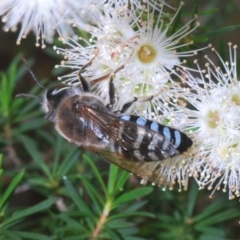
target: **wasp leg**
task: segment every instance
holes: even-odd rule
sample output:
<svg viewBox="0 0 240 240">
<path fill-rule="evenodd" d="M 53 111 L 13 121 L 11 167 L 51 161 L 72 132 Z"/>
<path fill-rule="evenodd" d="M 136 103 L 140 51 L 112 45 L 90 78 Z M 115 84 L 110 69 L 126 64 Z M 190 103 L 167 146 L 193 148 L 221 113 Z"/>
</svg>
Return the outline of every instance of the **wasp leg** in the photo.
<svg viewBox="0 0 240 240">
<path fill-rule="evenodd" d="M 82 72 L 88 67 L 90 66 L 96 57 L 97 56 L 97 52 L 94 57 L 86 64 L 83 66 L 82 67 L 78 72 L 77 76 L 80 82 L 81 82 L 82 88 L 84 92 L 91 92 L 91 88 L 89 84 L 86 79 L 82 76 Z"/>
<path fill-rule="evenodd" d="M 109 105 L 108 103 L 106 107 L 110 110 L 112 110 L 113 105 L 115 102 L 115 88 L 113 82 L 113 77 L 111 76 L 109 83 L 109 98 L 110 102 Z"/>
<path fill-rule="evenodd" d="M 81 71 L 82 69 L 78 72 L 78 76 L 80 83 L 81 81 L 82 88 L 84 92 L 91 92 L 90 86 L 89 85 L 86 79 L 81 75 Z"/>
<path fill-rule="evenodd" d="M 136 97 L 133 98 L 135 99 L 131 101 L 124 104 L 122 108 L 119 112 L 122 113 L 126 112 L 130 107 L 131 105 L 132 107 L 132 104 L 136 102 L 137 100 L 138 102 L 138 98 Z"/>
<path fill-rule="evenodd" d="M 110 103 L 112 106 L 115 102 L 115 88 L 113 82 L 113 77 L 111 76 L 109 83 L 109 95 Z"/>
<path fill-rule="evenodd" d="M 83 91 L 86 92 L 90 92 L 91 90 L 90 86 L 87 81 L 82 75 L 83 70 L 89 66 L 91 65 L 93 58 L 92 60 L 82 67 L 78 72 L 78 78 L 81 83 Z"/>
<path fill-rule="evenodd" d="M 154 97 L 155 96 L 149 96 L 151 97 L 144 98 L 140 99 L 142 98 L 133 97 L 135 98 L 131 101 L 124 104 L 121 110 L 116 111 L 116 113 L 121 114 L 119 113 L 124 113 L 131 107 L 133 103 L 138 102 L 145 102 L 149 101 L 151 102 Z"/>
<path fill-rule="evenodd" d="M 106 107 L 110 110 L 112 110 L 112 108 L 115 102 L 115 89 L 113 81 L 113 75 L 116 74 L 116 73 L 124 68 L 124 65 L 122 65 L 117 69 L 110 75 L 109 88 L 109 99 L 110 103 L 109 104 L 108 103 Z"/>
</svg>

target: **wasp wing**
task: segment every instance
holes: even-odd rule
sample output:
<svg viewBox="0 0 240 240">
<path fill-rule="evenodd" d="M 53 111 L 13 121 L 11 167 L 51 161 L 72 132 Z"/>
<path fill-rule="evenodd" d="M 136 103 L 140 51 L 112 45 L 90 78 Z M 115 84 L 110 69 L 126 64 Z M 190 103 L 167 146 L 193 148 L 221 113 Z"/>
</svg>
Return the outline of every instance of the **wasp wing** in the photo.
<svg viewBox="0 0 240 240">
<path fill-rule="evenodd" d="M 180 154 L 174 147 L 170 140 L 165 137 L 159 133 L 143 126 L 139 125 L 134 122 L 122 120 L 120 117 L 115 115 L 108 112 L 105 112 L 100 109 L 96 109 L 91 106 L 85 106 L 82 114 L 87 121 L 91 123 L 92 128 L 96 127 L 98 129 L 109 139 L 112 139 L 114 143 L 122 148 L 123 152 L 129 159 L 129 161 L 159 161 Z"/>
<path fill-rule="evenodd" d="M 102 149 L 93 149 L 89 148 L 90 151 L 93 152 L 101 157 L 106 160 L 129 172 L 145 180 L 152 182 L 157 185 L 164 185 L 168 186 L 172 185 L 170 181 L 166 179 L 166 177 L 161 174 L 159 170 L 161 162 L 157 161 L 148 162 L 140 161 L 130 161 L 123 156 L 118 154 L 114 152 L 110 152 L 106 150 Z"/>
<path fill-rule="evenodd" d="M 161 144 L 155 146 L 157 149 L 162 152 L 161 158 L 159 157 L 158 161 L 152 161 L 152 159 L 148 159 L 140 156 L 136 157 L 135 153 L 137 145 L 144 145 L 148 146 L 154 134 L 160 142 L 169 141 L 160 134 L 130 121 L 124 121 L 119 117 L 106 111 L 101 110 L 84 103 L 78 111 L 80 112 L 89 126 L 97 132 L 99 136 L 104 135 L 105 139 L 109 139 L 108 141 L 109 145 L 104 146 L 104 145 L 89 144 L 84 148 L 98 155 L 104 159 L 135 175 L 139 176 L 143 179 L 154 183 L 158 185 L 171 185 L 170 181 L 166 179 L 166 177 L 161 174 L 159 170 L 161 163 L 159 160 L 166 159 L 170 154 L 166 151 L 162 150 Z M 123 152 L 118 151 L 119 147 L 122 148 Z M 172 144 L 168 142 L 169 146 L 173 148 Z"/>
</svg>

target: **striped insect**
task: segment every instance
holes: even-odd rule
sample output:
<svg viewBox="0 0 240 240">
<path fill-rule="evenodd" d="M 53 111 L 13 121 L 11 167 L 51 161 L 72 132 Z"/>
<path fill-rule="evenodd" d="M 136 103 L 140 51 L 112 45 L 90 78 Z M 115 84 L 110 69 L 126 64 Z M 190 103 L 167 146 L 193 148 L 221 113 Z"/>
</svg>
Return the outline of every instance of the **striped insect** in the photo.
<svg viewBox="0 0 240 240">
<path fill-rule="evenodd" d="M 189 149 L 192 144 L 192 140 L 184 133 L 176 129 L 163 125 L 140 116 L 128 115 L 123 113 L 137 100 L 136 98 L 131 102 L 125 104 L 121 110 L 113 112 L 112 107 L 115 100 L 115 92 L 112 78 L 109 82 L 109 95 L 110 103 L 105 105 L 102 99 L 91 92 L 91 89 L 86 80 L 80 74 L 80 80 L 81 84 L 73 85 L 66 85 L 62 84 L 45 91 L 42 101 L 42 108 L 46 115 L 47 119 L 53 122 L 58 133 L 70 142 L 82 147 L 100 156 L 104 159 L 138 176 L 147 181 L 151 181 L 158 185 L 168 184 L 165 178 L 160 175 L 157 167 L 160 161 L 181 154 Z"/>
</svg>

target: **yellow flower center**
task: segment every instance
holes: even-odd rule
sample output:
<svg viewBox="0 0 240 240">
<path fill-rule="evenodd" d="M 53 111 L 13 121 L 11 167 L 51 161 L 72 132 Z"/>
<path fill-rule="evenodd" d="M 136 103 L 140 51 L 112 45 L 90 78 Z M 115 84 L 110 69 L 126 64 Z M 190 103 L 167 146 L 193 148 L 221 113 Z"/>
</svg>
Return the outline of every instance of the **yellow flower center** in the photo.
<svg viewBox="0 0 240 240">
<path fill-rule="evenodd" d="M 217 112 L 212 111 L 210 110 L 207 115 L 207 119 L 208 125 L 210 128 L 215 128 L 217 127 L 219 122 L 219 118 Z"/>
<path fill-rule="evenodd" d="M 240 106 L 240 99 L 239 95 L 235 94 L 232 96 L 232 103 L 233 101 L 236 105 Z"/>
<path fill-rule="evenodd" d="M 141 96 L 145 94 L 149 93 L 150 90 L 152 90 L 152 86 L 148 84 L 144 84 L 146 83 L 142 84 L 137 84 L 134 89 L 134 94 L 140 96 Z"/>
<path fill-rule="evenodd" d="M 155 49 L 152 46 L 148 45 L 144 45 L 139 49 L 138 54 L 139 60 L 143 63 L 147 64 L 153 62 L 155 58 L 157 53 Z"/>
</svg>

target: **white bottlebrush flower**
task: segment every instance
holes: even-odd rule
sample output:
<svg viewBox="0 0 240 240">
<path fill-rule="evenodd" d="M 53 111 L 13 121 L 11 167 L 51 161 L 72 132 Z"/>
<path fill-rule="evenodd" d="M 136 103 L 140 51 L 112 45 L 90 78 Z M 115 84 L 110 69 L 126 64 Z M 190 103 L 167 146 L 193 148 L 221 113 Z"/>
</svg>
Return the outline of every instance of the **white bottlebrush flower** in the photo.
<svg viewBox="0 0 240 240">
<path fill-rule="evenodd" d="M 98 92 L 108 103 L 108 88 L 110 75 L 126 62 L 132 50 L 128 48 L 128 40 L 135 36 L 131 25 L 129 25 L 130 18 L 129 14 L 130 12 L 127 8 L 127 6 L 122 6 L 121 10 L 112 8 L 111 5 L 105 4 L 103 8 L 103 13 L 99 20 L 98 27 L 89 25 L 90 26 L 85 25 L 85 31 L 89 31 L 91 33 L 91 37 L 88 41 L 81 38 L 79 43 L 71 39 L 67 43 L 69 49 L 64 49 L 55 47 L 58 53 L 63 54 L 65 59 L 60 66 L 62 66 L 70 68 L 74 70 L 70 75 L 62 76 L 60 80 L 67 83 L 76 82 L 78 79 L 78 73 L 81 68 L 88 63 L 91 62 L 88 67 L 82 74 L 92 85 L 94 80 L 103 79 L 103 81 L 99 81 L 98 86 Z M 128 14 L 122 15 L 123 11 Z"/>
<path fill-rule="evenodd" d="M 20 44 L 21 40 L 31 31 L 35 32 L 36 38 L 36 45 L 39 46 L 45 47 L 45 40 L 49 42 L 53 42 L 53 36 L 55 31 L 58 33 L 62 40 L 67 37 L 71 36 L 75 36 L 72 26 L 73 23 L 77 23 L 79 25 L 84 24 L 85 20 L 84 18 L 85 16 L 84 12 L 86 12 L 94 14 L 94 10 L 97 8 L 92 9 L 92 1 L 58 0 L 21 0 L 17 1 L 13 0 L 0 0 L 0 16 L 2 16 L 2 20 L 5 24 L 4 28 L 5 32 L 10 30 L 15 31 L 18 25 L 21 24 L 21 29 L 17 40 L 17 44 Z"/>
<path fill-rule="evenodd" d="M 79 71 L 83 66 L 87 64 L 93 59 L 96 54 L 96 46 L 83 39 L 81 39 L 84 43 L 83 45 L 79 44 L 79 43 L 72 39 L 66 43 L 68 44 L 69 49 L 64 49 L 54 46 L 54 50 L 56 50 L 57 54 L 61 54 L 65 57 L 64 58 L 63 62 L 62 60 L 61 65 L 54 66 L 57 68 L 63 66 L 69 68 L 76 71 L 74 71 L 67 75 L 57 78 L 61 81 L 65 83 L 73 84 L 80 84 L 78 76 L 79 72 Z"/>
<path fill-rule="evenodd" d="M 169 115 L 169 106 L 164 103 L 174 100 L 177 94 L 174 88 L 175 83 L 171 80 L 171 74 L 175 66 L 181 66 L 183 61 L 179 57 L 186 57 L 194 55 L 197 51 L 182 52 L 177 49 L 193 43 L 191 41 L 181 44 L 181 40 L 191 33 L 198 25 L 198 22 L 193 29 L 190 29 L 189 25 L 197 19 L 193 19 L 174 33 L 169 36 L 169 30 L 172 26 L 176 17 L 180 11 L 182 4 L 172 18 L 167 18 L 163 8 L 157 11 L 148 4 L 146 2 L 138 12 L 131 15 L 132 19 L 131 26 L 133 26 L 134 32 L 128 42 L 127 47 L 124 45 L 125 50 L 128 46 L 129 57 L 125 61 L 124 68 L 121 72 L 117 73 L 114 81 L 118 94 L 117 108 L 121 108 L 125 103 L 131 101 L 135 96 L 140 100 L 135 103 L 129 111 L 139 115 L 144 115 L 149 118 L 161 119 L 161 115 Z"/>
<path fill-rule="evenodd" d="M 192 130 L 192 138 L 194 142 L 194 147 L 192 150 L 194 157 L 194 162 L 191 168 L 195 177 L 201 188 L 206 187 L 209 189 L 220 189 L 223 183 L 223 191 L 229 191 L 230 200 L 236 196 L 240 196 L 240 142 L 240 88 L 240 83 L 237 77 L 237 58 L 236 53 L 237 45 L 233 46 L 229 42 L 229 62 L 224 62 L 222 58 L 216 53 L 223 67 L 222 68 L 215 65 L 207 55 L 206 58 L 208 62 L 206 65 L 206 70 L 202 70 L 200 78 L 194 77 L 187 72 L 182 71 L 187 77 L 186 83 L 191 90 L 187 96 L 187 101 L 191 104 L 191 108 L 182 108 L 188 117 L 188 128 Z M 199 69 L 201 69 L 196 62 Z"/>
<path fill-rule="evenodd" d="M 114 6 L 117 8 L 123 6 L 130 5 L 130 8 L 136 7 L 134 8 L 139 9 L 142 7 L 142 2 L 144 2 L 145 1 L 135 0 L 109 0 L 108 3 L 109 5 Z M 163 0 L 148 0 L 148 4 L 150 4 L 152 6 L 159 7 L 159 9 L 162 8 L 162 4 L 163 5 L 167 6 L 172 9 L 174 8 L 168 4 Z"/>
<path fill-rule="evenodd" d="M 136 97 L 140 100 L 132 105 L 132 107 L 129 111 L 140 115 L 144 115 L 149 118 L 161 119 L 164 116 L 175 113 L 171 107 L 171 101 L 176 101 L 178 94 L 175 90 L 175 85 L 179 85 L 172 80 L 171 75 L 175 66 L 181 66 L 184 61 L 184 58 L 196 54 L 196 51 L 179 51 L 183 47 L 192 44 L 191 40 L 185 41 L 187 36 L 198 26 L 198 22 L 191 30 L 190 25 L 197 20 L 194 18 L 185 25 L 171 34 L 170 32 L 180 11 L 182 4 L 176 12 L 170 18 L 164 11 L 164 1 L 143 3 L 139 9 L 129 9 L 127 4 L 115 9 L 110 5 L 105 4 L 103 8 L 103 14 L 100 19 L 98 24 L 92 26 L 87 29 L 92 37 L 88 40 L 95 45 L 97 54 L 92 62 L 83 74 L 95 87 L 97 94 L 101 95 L 104 99 L 108 100 L 108 87 L 110 76 L 113 76 L 117 99 L 114 109 L 119 109 L 126 103 L 131 101 Z M 79 50 L 79 56 L 75 59 L 71 58 L 71 61 L 65 61 L 63 66 L 68 66 L 77 70 L 71 76 L 77 76 L 78 71 L 82 66 L 82 59 L 87 59 Z M 66 56 L 70 56 L 75 50 L 70 48 L 65 50 L 61 48 L 61 52 Z M 80 47 L 76 45 L 77 50 L 82 48 Z M 70 82 L 74 79 L 71 77 Z"/>
</svg>

